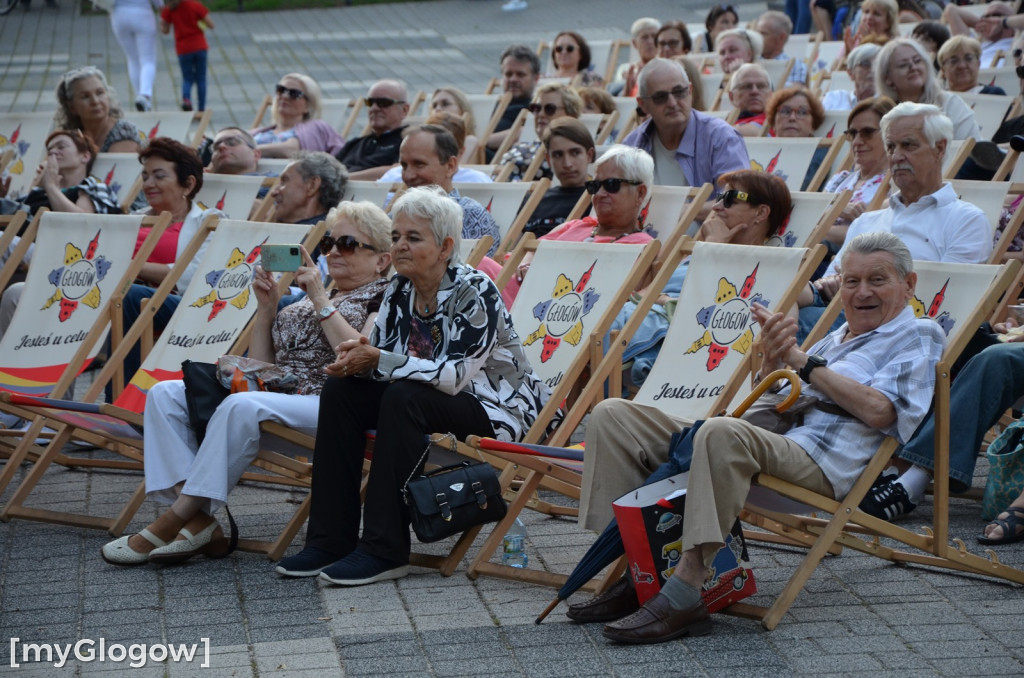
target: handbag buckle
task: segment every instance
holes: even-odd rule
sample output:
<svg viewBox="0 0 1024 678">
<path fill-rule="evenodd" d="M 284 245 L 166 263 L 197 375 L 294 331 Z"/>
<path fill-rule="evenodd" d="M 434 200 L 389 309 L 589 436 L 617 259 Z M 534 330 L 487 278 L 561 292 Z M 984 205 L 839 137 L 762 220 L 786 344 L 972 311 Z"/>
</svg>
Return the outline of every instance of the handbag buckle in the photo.
<svg viewBox="0 0 1024 678">
<path fill-rule="evenodd" d="M 481 509 L 485 509 L 487 505 L 487 498 L 482 485 L 481 481 L 474 481 L 471 485 L 472 490 L 476 496 L 478 505 Z"/>
<path fill-rule="evenodd" d="M 452 518 L 452 513 L 445 494 L 442 492 L 435 495 L 435 500 L 441 513 L 442 519 L 447 522 L 450 522 Z"/>
</svg>

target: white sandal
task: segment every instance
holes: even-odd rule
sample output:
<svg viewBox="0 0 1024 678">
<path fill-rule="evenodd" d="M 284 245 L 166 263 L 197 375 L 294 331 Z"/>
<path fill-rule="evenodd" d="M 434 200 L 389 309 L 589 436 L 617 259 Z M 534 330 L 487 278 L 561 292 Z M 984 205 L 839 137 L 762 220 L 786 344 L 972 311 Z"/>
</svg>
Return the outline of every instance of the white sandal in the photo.
<svg viewBox="0 0 1024 678">
<path fill-rule="evenodd" d="M 140 553 L 132 549 L 127 543 L 132 535 L 126 535 L 104 545 L 101 550 L 102 558 L 109 563 L 117 565 L 139 565 L 148 562 L 149 553 Z M 156 548 L 164 546 L 168 544 L 144 527 L 138 534 L 148 541 Z"/>
</svg>

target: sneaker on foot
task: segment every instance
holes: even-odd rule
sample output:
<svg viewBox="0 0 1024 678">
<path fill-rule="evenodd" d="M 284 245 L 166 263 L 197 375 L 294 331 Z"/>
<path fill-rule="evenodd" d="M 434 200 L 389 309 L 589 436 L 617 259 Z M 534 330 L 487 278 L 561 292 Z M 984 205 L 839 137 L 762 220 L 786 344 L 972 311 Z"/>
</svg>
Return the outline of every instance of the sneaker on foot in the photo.
<svg viewBox="0 0 1024 678">
<path fill-rule="evenodd" d="M 322 570 L 318 578 L 337 585 L 348 586 L 357 586 L 382 581 L 401 578 L 408 575 L 408 564 L 401 564 L 379 558 L 357 548 L 351 554 Z"/>
<path fill-rule="evenodd" d="M 140 95 L 135 98 L 134 104 L 137 111 L 142 112 L 146 112 L 152 109 L 151 97 Z"/>
<path fill-rule="evenodd" d="M 324 568 L 337 560 L 337 555 L 314 547 L 307 546 L 297 554 L 281 559 L 276 566 L 276 570 L 279 574 L 290 577 L 313 577 L 319 575 Z"/>
<path fill-rule="evenodd" d="M 193 111 L 193 106 L 190 99 L 182 99 L 181 109 L 184 111 Z"/>
<path fill-rule="evenodd" d="M 910 513 L 917 505 L 910 500 L 904 486 L 895 480 L 890 480 L 885 483 L 874 487 L 861 502 L 859 508 L 867 514 L 883 520 L 891 521 L 899 517 Z"/>
<path fill-rule="evenodd" d="M 527 0 L 509 0 L 502 5 L 502 10 L 507 12 L 524 10 L 528 8 L 528 4 Z"/>
</svg>

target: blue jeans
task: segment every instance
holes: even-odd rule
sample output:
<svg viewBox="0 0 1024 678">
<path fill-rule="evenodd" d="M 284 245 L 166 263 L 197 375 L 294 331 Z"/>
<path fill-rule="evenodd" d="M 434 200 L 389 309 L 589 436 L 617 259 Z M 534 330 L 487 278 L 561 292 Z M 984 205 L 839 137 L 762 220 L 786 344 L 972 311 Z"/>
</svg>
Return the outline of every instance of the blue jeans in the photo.
<svg viewBox="0 0 1024 678">
<path fill-rule="evenodd" d="M 123 299 L 123 326 L 125 333 L 138 318 L 141 313 L 141 305 L 143 300 L 152 297 L 156 289 L 142 285 L 133 284 Z M 166 327 L 181 300 L 180 296 L 170 294 L 156 311 L 153 317 L 153 330 L 158 333 Z M 141 345 L 137 342 L 127 354 L 124 360 L 124 368 L 125 382 L 129 382 L 141 365 Z M 109 383 L 105 389 L 108 402 L 112 402 L 112 389 Z"/>
<path fill-rule="evenodd" d="M 790 18 L 794 25 L 793 34 L 804 34 L 809 33 L 812 19 L 809 0 L 786 0 L 785 7 L 785 12 Z"/>
<path fill-rule="evenodd" d="M 205 111 L 206 89 L 207 50 L 201 50 L 196 52 L 178 55 L 179 63 L 182 73 L 182 94 L 183 100 L 190 100 L 193 82 L 196 86 L 198 95 L 198 111 Z"/>
<path fill-rule="evenodd" d="M 979 448 L 987 431 L 1011 405 L 1024 395 L 1024 343 L 1006 343 L 988 347 L 970 359 L 956 377 L 951 389 L 949 462 L 951 489 L 958 492 L 970 487 Z M 929 469 L 934 468 L 935 416 L 930 414 L 912 439 L 897 453 L 900 458 Z"/>
</svg>

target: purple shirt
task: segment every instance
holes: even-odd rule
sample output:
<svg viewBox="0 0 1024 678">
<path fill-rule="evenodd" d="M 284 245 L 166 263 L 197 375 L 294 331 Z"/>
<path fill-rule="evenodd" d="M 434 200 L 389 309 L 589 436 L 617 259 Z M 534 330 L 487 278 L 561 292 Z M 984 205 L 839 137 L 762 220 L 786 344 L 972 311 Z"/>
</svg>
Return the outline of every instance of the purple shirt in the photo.
<svg viewBox="0 0 1024 678">
<path fill-rule="evenodd" d="M 676 158 L 689 185 L 698 187 L 708 182 L 716 188 L 713 194 L 717 194 L 717 179 L 723 174 L 731 171 L 750 169 L 750 160 L 741 135 L 730 125 L 723 120 L 691 110 L 690 119 L 676 153 Z M 653 144 L 655 140 L 655 130 L 649 118 L 625 138 L 623 144 L 645 150 L 653 156 Z"/>
</svg>

